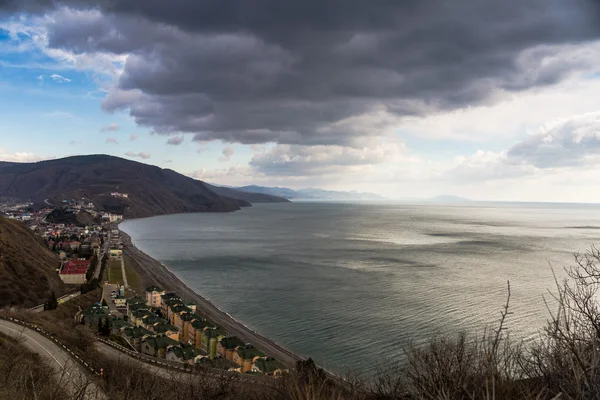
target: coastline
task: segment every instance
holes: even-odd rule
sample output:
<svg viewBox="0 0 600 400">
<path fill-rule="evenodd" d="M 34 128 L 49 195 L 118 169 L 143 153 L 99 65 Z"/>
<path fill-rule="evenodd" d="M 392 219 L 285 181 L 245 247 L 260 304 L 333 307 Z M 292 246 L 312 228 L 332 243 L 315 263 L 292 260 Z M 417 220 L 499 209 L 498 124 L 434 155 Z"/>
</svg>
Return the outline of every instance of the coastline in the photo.
<svg viewBox="0 0 600 400">
<path fill-rule="evenodd" d="M 119 229 L 124 247 L 124 254 L 131 257 L 140 273 L 148 280 L 166 290 L 176 292 L 184 301 L 193 303 L 197 305 L 197 313 L 208 320 L 223 328 L 228 334 L 236 336 L 243 341 L 251 343 L 255 346 L 291 369 L 296 367 L 296 362 L 305 359 L 265 337 L 236 320 L 229 314 L 221 310 L 210 301 L 194 291 L 164 265 L 140 250 L 133 244 L 130 235 Z"/>
</svg>

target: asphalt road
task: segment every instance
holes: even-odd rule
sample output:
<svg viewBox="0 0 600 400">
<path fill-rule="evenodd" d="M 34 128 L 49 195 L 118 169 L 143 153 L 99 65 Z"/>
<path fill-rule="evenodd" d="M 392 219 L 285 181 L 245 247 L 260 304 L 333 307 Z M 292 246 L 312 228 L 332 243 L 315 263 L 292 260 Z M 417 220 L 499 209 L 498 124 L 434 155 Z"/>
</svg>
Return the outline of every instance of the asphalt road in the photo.
<svg viewBox="0 0 600 400">
<path fill-rule="evenodd" d="M 96 267 L 94 273 L 94 278 L 99 279 L 100 275 L 101 267 L 103 259 L 107 254 L 109 250 L 110 239 L 111 235 L 109 231 L 107 238 L 104 243 L 104 245 L 101 250 L 101 254 L 96 265 Z"/>
<path fill-rule="evenodd" d="M 102 391 L 89 379 L 83 366 L 76 362 L 66 350 L 36 331 L 8 321 L 0 320 L 0 331 L 6 335 L 19 339 L 25 347 L 41 356 L 57 374 L 57 379 L 63 380 L 63 382 L 74 395 L 85 389 L 85 394 L 84 398 L 90 400 L 97 400 L 106 398 Z"/>
<path fill-rule="evenodd" d="M 121 319 L 123 315 L 117 308 L 111 297 L 111 292 L 114 291 L 118 293 L 119 289 L 118 285 L 114 284 L 103 284 L 103 292 L 102 297 L 106 302 L 109 308 L 110 313 L 114 316 Z"/>
<path fill-rule="evenodd" d="M 61 297 L 57 299 L 59 304 L 59 305 L 74 298 L 75 298 L 81 294 L 80 292 L 76 292 L 74 293 L 68 294 Z M 44 304 L 42 304 L 35 307 L 29 309 L 28 311 L 38 313 L 44 311 Z"/>
</svg>

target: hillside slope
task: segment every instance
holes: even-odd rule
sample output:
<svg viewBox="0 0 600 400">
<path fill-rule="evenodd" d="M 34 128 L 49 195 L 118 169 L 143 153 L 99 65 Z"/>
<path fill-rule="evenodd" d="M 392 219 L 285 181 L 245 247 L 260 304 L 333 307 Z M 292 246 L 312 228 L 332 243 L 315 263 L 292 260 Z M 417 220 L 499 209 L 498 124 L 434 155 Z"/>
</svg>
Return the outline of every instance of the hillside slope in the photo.
<svg viewBox="0 0 600 400">
<path fill-rule="evenodd" d="M 240 190 L 224 187 L 207 184 L 211 190 L 219 195 L 241 200 L 247 201 L 251 203 L 278 202 L 291 202 L 288 199 L 283 197 L 265 193 L 253 192 Z"/>
<path fill-rule="evenodd" d="M 43 303 L 51 290 L 54 290 L 57 297 L 64 294 L 65 289 L 56 271 L 60 264 L 57 256 L 48 250 L 41 239 L 19 222 L 0 217 L 0 308 L 11 305 L 33 306 Z"/>
<path fill-rule="evenodd" d="M 252 193 L 259 193 L 283 197 L 287 199 L 308 200 L 339 200 L 343 201 L 354 200 L 383 200 L 385 198 L 377 194 L 365 192 L 351 191 L 333 191 L 314 188 L 295 190 L 283 187 L 269 187 L 253 185 L 234 188 L 237 190 Z"/>
<path fill-rule="evenodd" d="M 57 204 L 65 199 L 76 198 L 87 198 L 93 201 L 99 209 L 117 213 L 123 213 L 125 217 L 136 218 L 156 215 L 188 212 L 233 211 L 251 204 L 245 200 L 222 196 L 216 193 L 204 182 L 187 177 L 171 170 L 106 155 L 88 155 L 31 163 L 18 163 L 0 164 L 0 196 L 4 196 L 37 202 L 41 202 L 47 199 Z M 111 192 L 128 193 L 128 198 L 112 197 Z M 263 201 L 269 201 L 268 197 L 263 197 Z"/>
</svg>

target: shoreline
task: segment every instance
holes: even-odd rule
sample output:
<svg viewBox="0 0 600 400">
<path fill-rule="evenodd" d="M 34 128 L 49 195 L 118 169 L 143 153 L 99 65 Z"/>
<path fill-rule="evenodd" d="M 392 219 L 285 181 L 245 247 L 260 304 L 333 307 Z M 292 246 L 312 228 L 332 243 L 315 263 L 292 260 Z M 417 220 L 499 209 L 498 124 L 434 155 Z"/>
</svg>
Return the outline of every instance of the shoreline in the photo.
<svg viewBox="0 0 600 400">
<path fill-rule="evenodd" d="M 162 287 L 167 291 L 175 291 L 184 301 L 196 304 L 198 314 L 225 330 L 229 335 L 233 335 L 244 341 L 248 342 L 291 369 L 296 368 L 296 362 L 305 359 L 300 356 L 258 333 L 235 319 L 229 314 L 219 309 L 216 305 L 193 290 L 163 264 L 143 252 L 135 246 L 127 233 L 119 229 L 124 247 L 124 253 L 132 258 L 140 272 L 149 280 Z"/>
</svg>

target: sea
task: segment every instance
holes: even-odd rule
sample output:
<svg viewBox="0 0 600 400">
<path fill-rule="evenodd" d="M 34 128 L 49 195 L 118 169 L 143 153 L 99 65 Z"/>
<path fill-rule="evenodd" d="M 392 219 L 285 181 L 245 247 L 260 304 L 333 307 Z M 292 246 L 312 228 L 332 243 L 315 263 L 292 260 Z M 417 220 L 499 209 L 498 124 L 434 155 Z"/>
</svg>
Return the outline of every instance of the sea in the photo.
<svg viewBox="0 0 600 400">
<path fill-rule="evenodd" d="M 241 322 L 299 355 L 312 358 L 326 369 L 341 374 L 357 373 L 367 377 L 381 370 L 404 362 L 408 348 L 422 345 L 437 335 L 465 332 L 479 336 L 484 329 L 497 326 L 510 284 L 510 314 L 506 322 L 507 331 L 513 339 L 527 343 L 537 339 L 553 309 L 552 294 L 556 292 L 556 283 L 566 276 L 564 269 L 574 263 L 574 252 L 584 252 L 600 241 L 600 205 L 532 203 L 499 203 L 477 202 L 456 204 L 367 202 L 363 203 L 325 202 L 295 202 L 254 205 L 233 213 L 203 213 L 171 215 L 125 221 L 120 225 L 139 249 L 163 263 L 190 287 Z"/>
</svg>

